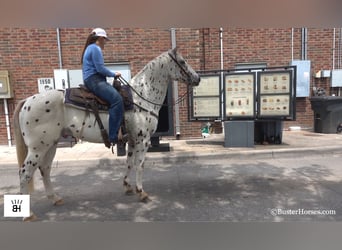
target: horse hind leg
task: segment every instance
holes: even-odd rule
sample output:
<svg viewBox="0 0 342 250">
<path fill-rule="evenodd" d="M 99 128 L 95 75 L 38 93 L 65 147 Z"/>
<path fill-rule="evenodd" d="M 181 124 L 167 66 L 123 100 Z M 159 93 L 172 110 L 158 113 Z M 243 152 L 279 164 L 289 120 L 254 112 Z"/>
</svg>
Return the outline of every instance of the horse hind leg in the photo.
<svg viewBox="0 0 342 250">
<path fill-rule="evenodd" d="M 43 161 L 44 165 L 39 166 L 40 173 L 42 177 L 47 197 L 49 199 L 53 202 L 54 205 L 60 205 L 64 204 L 63 199 L 54 192 L 54 189 L 52 185 L 50 175 L 52 162 L 56 153 L 57 145 L 58 144 L 54 144 L 48 151 L 45 156 Z"/>
<path fill-rule="evenodd" d="M 33 182 L 33 177 L 38 165 L 38 161 L 37 161 L 35 156 L 32 152 L 28 152 L 28 153 L 22 166 L 19 171 L 20 183 L 20 194 L 29 194 L 30 192 L 29 188 L 29 184 L 32 180 Z"/>
<path fill-rule="evenodd" d="M 30 190 L 30 183 L 34 182 L 33 181 L 33 178 L 35 171 L 37 168 L 38 163 L 35 158 L 36 158 L 34 154 L 32 152 L 28 152 L 28 153 L 22 166 L 19 171 L 20 187 L 20 194 L 30 194 L 30 191 L 33 192 L 33 190 Z M 37 218 L 31 209 L 30 217 L 25 217 L 24 216 L 23 221 L 33 221 L 37 219 Z"/>
</svg>

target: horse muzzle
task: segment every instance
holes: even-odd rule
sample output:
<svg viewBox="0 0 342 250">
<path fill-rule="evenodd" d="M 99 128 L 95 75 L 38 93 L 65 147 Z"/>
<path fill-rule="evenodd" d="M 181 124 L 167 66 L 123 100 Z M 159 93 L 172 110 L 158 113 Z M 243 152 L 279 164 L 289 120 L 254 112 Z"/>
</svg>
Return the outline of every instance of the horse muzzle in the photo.
<svg viewBox="0 0 342 250">
<path fill-rule="evenodd" d="M 191 86 L 198 86 L 200 82 L 200 77 L 201 76 L 197 75 L 193 77 L 190 82 L 191 82 Z"/>
</svg>

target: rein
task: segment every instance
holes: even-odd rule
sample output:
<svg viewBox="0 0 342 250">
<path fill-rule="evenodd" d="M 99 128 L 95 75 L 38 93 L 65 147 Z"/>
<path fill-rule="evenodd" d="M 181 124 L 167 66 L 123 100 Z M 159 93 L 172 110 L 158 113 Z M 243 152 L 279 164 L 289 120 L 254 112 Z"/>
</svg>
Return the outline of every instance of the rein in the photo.
<svg viewBox="0 0 342 250">
<path fill-rule="evenodd" d="M 115 79 L 119 80 L 119 81 L 123 84 L 128 86 L 132 91 L 140 97 L 140 98 L 149 103 L 158 106 L 163 107 L 170 106 L 167 104 L 162 104 L 156 103 L 152 101 L 151 101 L 144 97 L 137 91 L 121 76 Z M 172 105 L 173 106 L 182 102 L 190 92 L 191 94 L 193 90 L 192 87 L 190 91 L 189 90 L 178 98 Z M 134 104 L 140 107 L 141 106 L 135 103 Z"/>
<path fill-rule="evenodd" d="M 169 106 L 168 104 L 160 104 L 149 100 L 140 94 L 129 84 L 127 80 L 125 80 L 122 76 L 118 76 L 120 77 L 114 78 L 118 80 L 123 84 L 126 85 L 136 94 L 142 99 L 150 104 L 162 107 Z M 169 52 L 168 54 L 170 57 L 177 65 L 182 71 L 189 79 L 191 78 L 190 74 L 186 71 L 173 55 Z M 186 91 L 186 93 L 180 96 L 172 105 L 173 106 L 183 101 L 190 92 L 191 94 L 193 90 L 191 87 L 191 90 Z M 135 105 L 140 107 L 141 108 L 146 109 L 135 103 L 132 103 Z"/>
</svg>

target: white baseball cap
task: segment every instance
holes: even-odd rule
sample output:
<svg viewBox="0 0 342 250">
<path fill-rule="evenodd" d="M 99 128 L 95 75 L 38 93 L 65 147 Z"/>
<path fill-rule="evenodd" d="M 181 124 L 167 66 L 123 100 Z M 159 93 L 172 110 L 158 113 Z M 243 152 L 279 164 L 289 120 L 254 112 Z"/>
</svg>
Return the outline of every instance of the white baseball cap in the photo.
<svg viewBox="0 0 342 250">
<path fill-rule="evenodd" d="M 94 29 L 93 29 L 92 33 L 96 35 L 95 36 L 103 37 L 107 39 L 107 40 L 111 40 L 107 37 L 107 34 L 105 30 L 101 28 L 96 28 Z"/>
</svg>

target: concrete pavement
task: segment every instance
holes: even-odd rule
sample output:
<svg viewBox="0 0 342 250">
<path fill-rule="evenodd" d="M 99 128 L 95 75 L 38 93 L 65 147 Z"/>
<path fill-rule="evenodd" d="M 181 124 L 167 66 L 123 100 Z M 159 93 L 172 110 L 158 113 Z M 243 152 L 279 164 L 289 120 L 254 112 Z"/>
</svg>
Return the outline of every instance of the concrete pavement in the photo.
<svg viewBox="0 0 342 250">
<path fill-rule="evenodd" d="M 313 155 L 330 155 L 342 153 L 342 134 L 323 134 L 306 131 L 283 131 L 283 137 L 282 144 L 276 145 L 256 145 L 250 148 L 224 147 L 224 134 L 213 134 L 207 138 L 201 139 L 176 140 L 168 138 L 161 139 L 160 144 L 169 143 L 170 147 L 170 152 L 148 152 L 146 161 L 161 162 L 167 163 L 178 162 L 188 159 L 199 159 L 203 158 L 208 159 L 212 158 L 215 159 L 255 159 L 285 157 L 301 157 Z M 96 165 L 102 161 L 114 165 L 118 164 L 121 165 L 125 163 L 126 157 L 116 157 L 116 149 L 114 154 L 102 144 L 97 144 L 85 142 L 80 142 L 72 147 L 62 147 L 58 148 L 53 164 L 54 166 L 71 165 L 81 165 L 83 160 L 88 164 L 92 162 Z M 0 145 L 0 165 L 16 165 L 16 151 L 15 146 L 10 147 L 5 145 Z"/>
</svg>

